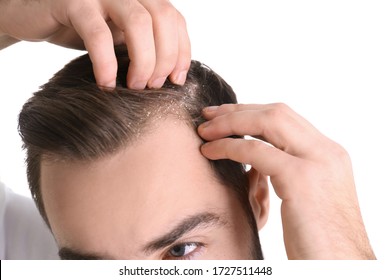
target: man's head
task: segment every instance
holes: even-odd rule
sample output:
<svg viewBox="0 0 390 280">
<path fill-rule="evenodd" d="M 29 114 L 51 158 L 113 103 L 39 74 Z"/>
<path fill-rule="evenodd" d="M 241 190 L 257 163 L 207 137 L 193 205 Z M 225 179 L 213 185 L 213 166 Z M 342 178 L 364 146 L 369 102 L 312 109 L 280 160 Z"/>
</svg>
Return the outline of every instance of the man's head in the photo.
<svg viewBox="0 0 390 280">
<path fill-rule="evenodd" d="M 267 216 L 267 193 L 266 182 L 256 175 L 248 176 L 241 164 L 227 160 L 209 161 L 201 155 L 199 148 L 202 142 L 196 132 L 197 126 L 204 121 L 201 112 L 204 107 L 236 102 L 235 93 L 217 74 L 198 62 L 192 62 L 186 83 L 183 87 L 166 83 L 162 89 L 148 89 L 137 91 L 126 88 L 126 76 L 129 63 L 127 51 L 117 48 L 118 69 L 117 88 L 108 90 L 100 89 L 95 83 L 91 62 L 87 55 L 74 60 L 58 73 L 25 104 L 19 118 L 19 128 L 27 153 L 27 174 L 31 192 L 42 215 L 52 231 L 61 249 L 59 254 L 64 258 L 171 259 L 181 258 L 200 259 L 241 259 L 262 258 L 257 232 L 264 224 Z"/>
</svg>

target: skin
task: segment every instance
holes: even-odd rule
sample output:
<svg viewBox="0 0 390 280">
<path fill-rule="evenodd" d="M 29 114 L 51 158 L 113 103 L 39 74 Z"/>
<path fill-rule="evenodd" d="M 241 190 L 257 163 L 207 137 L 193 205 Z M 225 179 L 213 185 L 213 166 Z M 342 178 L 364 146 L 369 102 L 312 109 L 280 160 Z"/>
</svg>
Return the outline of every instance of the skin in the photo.
<svg viewBox="0 0 390 280">
<path fill-rule="evenodd" d="M 365 229 L 359 207 L 350 159 L 346 151 L 339 145 L 323 135 L 307 121 L 284 104 L 254 105 L 244 105 L 231 104 L 204 109 L 203 114 L 209 120 L 198 128 L 199 135 L 210 142 L 202 146 L 201 151 L 204 156 L 210 159 L 229 159 L 248 164 L 259 173 L 269 177 L 276 193 L 282 201 L 281 211 L 286 251 L 289 259 L 375 259 Z M 225 138 L 229 135 L 251 135 L 263 141 Z"/>
<path fill-rule="evenodd" d="M 43 200 L 52 230 L 59 246 L 71 249 L 75 258 L 132 259 L 177 259 L 170 253 L 176 244 L 190 243 L 183 249 L 187 253 L 181 257 L 187 259 L 250 259 L 249 247 L 251 247 L 249 225 L 241 206 L 232 190 L 217 181 L 206 159 L 200 153 L 200 138 L 183 122 L 172 118 L 159 121 L 155 127 L 138 141 L 115 154 L 92 162 L 82 162 L 46 161 L 42 162 L 41 181 Z M 259 230 L 264 225 L 268 215 L 268 201 L 267 182 L 252 173 L 250 197 Z M 174 228 L 192 217 L 192 224 L 196 223 L 195 215 L 201 220 L 209 220 L 192 227 L 176 240 L 169 242 L 161 241 Z"/>
<path fill-rule="evenodd" d="M 20 40 L 35 41 L 47 41 L 61 46 L 87 50 L 93 63 L 94 72 L 98 85 L 106 87 L 115 87 L 117 64 L 114 52 L 114 45 L 126 44 L 132 61 L 128 73 L 128 87 L 136 89 L 142 89 L 146 87 L 160 88 L 168 76 L 173 83 L 184 84 L 191 59 L 191 49 L 185 21 L 182 15 L 166 0 L 124 0 L 120 1 L 102 0 L 15 0 L 9 1 L 1 0 L 0 5 L 0 50 Z"/>
</svg>

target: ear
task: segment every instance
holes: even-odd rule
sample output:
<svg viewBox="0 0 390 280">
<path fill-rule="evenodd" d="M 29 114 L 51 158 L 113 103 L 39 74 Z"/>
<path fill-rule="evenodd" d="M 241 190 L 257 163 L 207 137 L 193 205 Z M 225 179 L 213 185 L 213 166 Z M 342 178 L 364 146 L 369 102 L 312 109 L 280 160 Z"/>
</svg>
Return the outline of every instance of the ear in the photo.
<svg viewBox="0 0 390 280">
<path fill-rule="evenodd" d="M 259 231 L 266 223 L 268 219 L 269 211 L 269 190 L 268 186 L 267 177 L 261 174 L 253 168 L 248 172 L 249 182 L 249 199 L 251 206 L 257 225 Z"/>
</svg>

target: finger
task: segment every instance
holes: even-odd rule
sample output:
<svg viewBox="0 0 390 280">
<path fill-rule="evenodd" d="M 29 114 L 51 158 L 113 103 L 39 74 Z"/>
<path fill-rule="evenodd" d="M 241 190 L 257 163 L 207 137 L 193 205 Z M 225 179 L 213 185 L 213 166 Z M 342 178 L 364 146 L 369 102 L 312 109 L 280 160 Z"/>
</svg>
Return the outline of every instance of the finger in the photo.
<svg viewBox="0 0 390 280">
<path fill-rule="evenodd" d="M 211 141 L 233 135 L 249 135 L 263 139 L 278 148 L 294 155 L 304 155 L 312 147 L 317 146 L 318 135 L 318 131 L 311 126 L 307 126 L 306 122 L 299 122 L 296 118 L 291 117 L 291 113 L 287 113 L 285 107 L 271 105 L 267 106 L 257 105 L 243 105 L 239 106 L 224 106 L 232 112 L 225 112 L 219 116 L 215 116 L 211 120 L 200 125 L 198 129 L 199 135 L 206 140 Z"/>
<path fill-rule="evenodd" d="M 187 75 L 189 69 L 191 64 L 191 48 L 189 36 L 187 30 L 186 23 L 184 17 L 178 12 L 178 21 L 179 51 L 177 60 L 176 65 L 169 77 L 171 82 L 182 86 L 185 82 Z"/>
<path fill-rule="evenodd" d="M 124 36 L 128 51 L 129 57 L 131 61 L 127 76 L 127 84 L 129 88 L 138 89 L 144 89 L 154 70 L 156 59 L 153 32 L 153 25 L 150 13 L 137 1 L 118 1 L 116 5 L 108 5 L 109 16 L 118 27 L 123 30 Z"/>
<path fill-rule="evenodd" d="M 297 121 L 302 121 L 302 120 L 306 121 L 295 112 L 288 106 L 282 103 L 273 103 L 269 104 L 223 104 L 219 106 L 214 106 L 206 107 L 202 110 L 202 114 L 205 118 L 209 120 L 222 115 L 233 112 L 249 110 L 282 110 L 293 118 L 297 119 Z"/>
<path fill-rule="evenodd" d="M 267 176 L 275 176 L 281 173 L 285 173 L 287 168 L 291 167 L 296 163 L 296 158 L 284 152 L 261 141 L 257 140 L 236 139 L 230 138 L 225 138 L 203 144 L 201 148 L 202 154 L 210 160 L 228 159 L 245 164 L 249 164 L 260 173 Z"/>
<path fill-rule="evenodd" d="M 179 48 L 178 19 L 178 15 L 177 11 L 169 1 L 146 1 L 142 3 L 146 9 L 150 12 L 153 20 L 153 28 L 156 52 L 156 63 L 154 71 L 148 82 L 148 86 L 152 88 L 161 88 L 168 76 L 171 74 L 175 67 L 178 60 Z"/>
<path fill-rule="evenodd" d="M 112 36 L 110 30 L 105 21 L 102 15 L 98 9 L 87 6 L 77 6 L 77 10 L 69 11 L 70 22 L 76 31 L 80 36 L 83 39 L 85 47 L 88 52 L 93 65 L 94 74 L 98 85 L 106 87 L 115 87 L 116 83 L 117 62 L 115 56 Z"/>
<path fill-rule="evenodd" d="M 211 106 L 203 108 L 202 113 L 203 116 L 208 120 L 210 120 L 218 116 L 237 111 L 250 110 L 261 110 L 265 109 L 265 108 L 270 105 L 254 104 L 223 104 L 219 106 Z"/>
<path fill-rule="evenodd" d="M 283 103 L 273 103 L 269 104 L 225 104 L 218 106 L 214 106 L 206 107 L 202 110 L 202 114 L 208 121 L 216 117 L 233 112 L 249 110 L 260 110 L 281 111 L 295 121 L 303 126 L 307 127 L 308 129 L 318 131 L 315 127 L 305 119 L 290 108 L 290 107 Z"/>
</svg>

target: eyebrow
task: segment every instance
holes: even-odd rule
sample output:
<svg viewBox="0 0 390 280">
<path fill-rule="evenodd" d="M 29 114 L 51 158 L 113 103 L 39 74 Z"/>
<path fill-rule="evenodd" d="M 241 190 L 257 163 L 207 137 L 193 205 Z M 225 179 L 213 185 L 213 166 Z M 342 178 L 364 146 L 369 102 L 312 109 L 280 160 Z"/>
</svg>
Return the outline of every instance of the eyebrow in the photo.
<svg viewBox="0 0 390 280">
<path fill-rule="evenodd" d="M 167 233 L 160 237 L 148 243 L 144 246 L 143 251 L 146 255 L 150 255 L 154 252 L 169 246 L 176 242 L 179 239 L 186 234 L 196 229 L 203 228 L 207 228 L 215 226 L 222 226 L 228 223 L 220 216 L 214 213 L 208 212 L 203 212 L 198 214 L 192 215 L 188 217 L 183 220 L 176 226 Z M 92 253 L 86 253 L 81 251 L 66 247 L 62 247 L 59 251 L 58 256 L 63 260 L 100 260 L 115 259 L 107 255 Z"/>
<path fill-rule="evenodd" d="M 146 255 L 149 255 L 154 252 L 164 248 L 174 243 L 184 235 L 196 229 L 201 228 L 208 228 L 214 226 L 222 226 L 226 224 L 226 221 L 220 216 L 214 213 L 208 212 L 205 212 L 197 214 L 188 217 L 183 220 L 175 227 L 163 236 L 156 239 L 150 242 L 145 246 L 143 250 Z"/>
<path fill-rule="evenodd" d="M 81 252 L 81 251 L 66 247 L 61 247 L 58 253 L 58 254 L 61 260 L 103 260 L 114 259 L 114 258 L 104 255 L 97 254 L 93 253 L 89 253 Z"/>
</svg>

